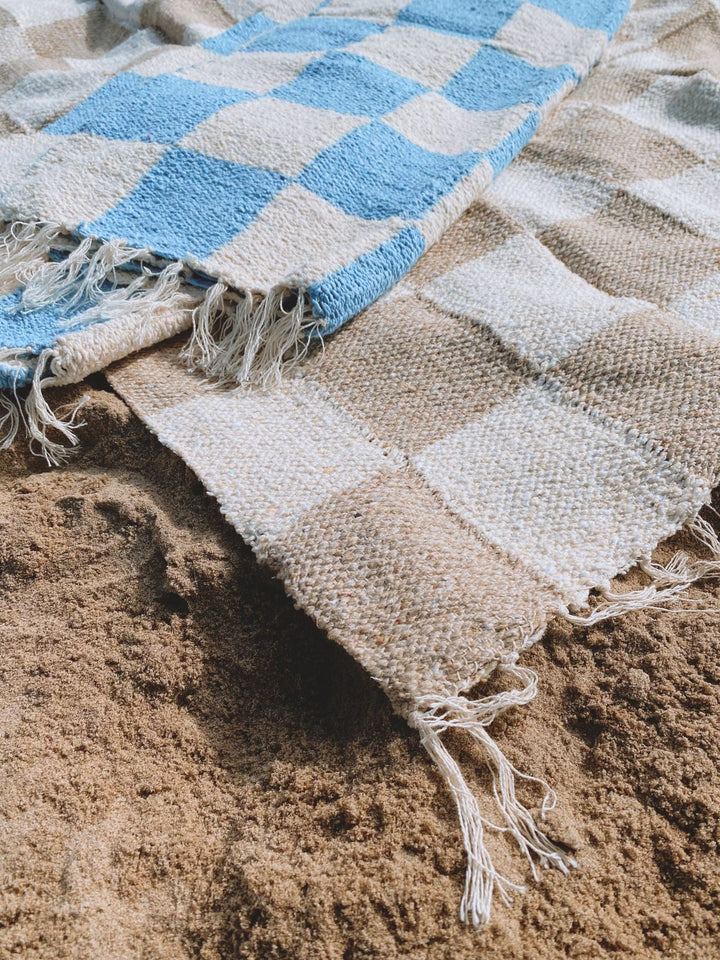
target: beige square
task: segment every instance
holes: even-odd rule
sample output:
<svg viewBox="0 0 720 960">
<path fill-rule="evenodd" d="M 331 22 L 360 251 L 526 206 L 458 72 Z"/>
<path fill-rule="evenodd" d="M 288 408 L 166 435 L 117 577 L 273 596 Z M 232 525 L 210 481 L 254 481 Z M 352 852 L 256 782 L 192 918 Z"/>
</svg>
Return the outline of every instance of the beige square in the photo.
<svg viewBox="0 0 720 960">
<path fill-rule="evenodd" d="M 530 235 L 520 235 L 510 239 L 502 246 L 480 257 L 465 262 L 426 286 L 421 294 L 443 309 L 463 316 L 488 328 L 516 355 L 543 370 L 577 348 L 585 339 L 623 314 L 638 309 L 637 301 L 614 298 L 593 287 L 571 271 Z"/>
<path fill-rule="evenodd" d="M 582 104 L 562 107 L 554 118 L 542 125 L 523 153 L 523 159 L 542 162 L 557 174 L 570 174 L 609 185 L 627 185 L 636 180 L 646 178 L 668 178 L 699 164 L 701 160 L 692 152 L 666 136 L 593 104 Z M 512 164 L 505 173 L 511 172 L 517 164 Z"/>
<path fill-rule="evenodd" d="M 615 428 L 534 385 L 492 408 L 482 419 L 441 440 L 414 457 L 412 462 L 453 511 L 485 537 L 556 586 L 569 603 L 583 603 L 589 589 L 628 568 L 644 553 L 647 543 L 658 542 L 675 531 L 685 518 L 681 505 L 689 496 L 684 471 L 631 440 L 623 428 Z"/>
<path fill-rule="evenodd" d="M 74 18 L 57 23 L 47 23 L 28 28 L 26 36 L 39 56 L 82 58 L 95 59 L 113 48 L 127 38 L 129 32 L 124 27 L 110 19 L 102 8 L 96 7 L 83 16 Z"/>
<path fill-rule="evenodd" d="M 148 416 L 147 421 L 162 442 L 179 454 L 203 481 L 209 493 L 219 499 L 223 513 L 249 543 L 260 535 L 275 535 L 293 524 L 298 516 L 342 490 L 346 490 L 399 465 L 399 461 L 364 432 L 345 413 L 327 401 L 316 385 L 294 380 L 269 390 L 250 389 L 201 394 Z"/>
<path fill-rule="evenodd" d="M 323 150 L 367 120 L 266 97 L 261 99 L 248 101 L 224 108 L 199 125 L 180 142 L 180 146 L 221 159 L 274 170 L 292 177 L 296 175 Z"/>
<path fill-rule="evenodd" d="M 544 621 L 545 611 L 555 598 L 550 588 L 460 524 L 411 470 L 382 475 L 332 497 L 303 514 L 273 542 L 261 544 L 261 554 L 277 568 L 291 596 L 374 677 L 378 677 L 396 704 L 425 694 L 452 693 L 469 688 L 481 679 L 495 659 L 509 652 Z"/>
<path fill-rule="evenodd" d="M 347 47 L 348 51 L 362 56 L 385 68 L 438 91 L 445 86 L 456 73 L 475 56 L 482 44 L 464 37 L 452 36 L 414 26 L 392 25 L 381 33 L 373 34 Z M 323 8 L 322 15 L 328 12 Z"/>
<path fill-rule="evenodd" d="M 579 350 L 566 358 L 554 373 L 580 402 L 655 440 L 668 455 L 691 469 L 695 475 L 706 478 L 709 486 L 718 480 L 718 449 L 720 445 L 720 354 L 717 347 L 717 336 L 671 314 L 645 310 L 625 317 L 599 331 L 585 342 Z M 718 291 L 718 318 L 720 327 L 720 285 Z"/>
<path fill-rule="evenodd" d="M 520 8 L 498 32 L 493 39 L 493 44 L 538 67 L 549 68 L 570 64 L 578 74 L 584 74 L 599 57 L 607 43 L 607 36 L 603 31 L 586 29 L 574 25 L 556 13 L 526 2 Z"/>
<path fill-rule="evenodd" d="M 67 138 L 55 138 L 56 142 L 35 164 L 31 176 L 20 182 L 3 198 L 9 208 L 21 209 L 26 217 L 43 221 L 56 221 L 73 227 L 84 221 L 92 221 L 112 208 L 132 190 L 143 175 L 151 169 L 166 149 L 165 145 L 147 142 L 113 141 L 87 134 L 80 134 Z"/>
<path fill-rule="evenodd" d="M 538 238 L 574 272 L 602 290 L 616 296 L 633 297 L 659 304 L 669 303 L 717 271 L 720 260 L 720 243 L 698 235 L 642 201 L 626 194 L 620 194 L 616 199 L 590 217 L 581 220 L 565 221 L 542 232 Z"/>
<path fill-rule="evenodd" d="M 215 55 L 208 61 L 184 70 L 183 75 L 186 79 L 235 88 L 258 94 L 268 93 L 276 87 L 294 80 L 310 62 L 323 56 L 317 53 L 297 53 L 255 52 L 240 51 L 226 56 Z"/>
<path fill-rule="evenodd" d="M 253 289 L 267 289 L 284 281 L 290 286 L 305 286 L 352 262 L 356 257 L 390 238 L 403 225 L 400 220 L 370 221 L 348 215 L 298 184 L 291 184 L 273 198 L 247 229 L 203 262 L 203 269 L 236 285 L 246 286 L 251 276 Z"/>
<path fill-rule="evenodd" d="M 467 111 L 450 102 L 442 95 L 432 92 L 409 100 L 382 120 L 411 141 L 427 150 L 453 155 L 473 150 L 482 153 L 496 146 L 523 122 L 535 108 L 526 104 L 498 111 Z"/>
<path fill-rule="evenodd" d="M 427 284 L 431 283 L 439 277 L 464 263 L 499 247 L 511 237 L 523 232 L 522 224 L 485 198 L 475 203 L 447 229 L 440 239 L 423 254 L 406 276 L 407 283 L 421 293 Z"/>
<path fill-rule="evenodd" d="M 335 335 L 331 347 L 307 361 L 308 375 L 322 384 L 336 402 L 349 411 L 380 439 L 410 453 L 414 453 L 481 415 L 519 390 L 524 381 L 522 373 L 494 338 L 416 298 L 407 295 L 381 299 Z M 454 376 L 457 370 L 463 370 L 462 377 Z"/>
</svg>

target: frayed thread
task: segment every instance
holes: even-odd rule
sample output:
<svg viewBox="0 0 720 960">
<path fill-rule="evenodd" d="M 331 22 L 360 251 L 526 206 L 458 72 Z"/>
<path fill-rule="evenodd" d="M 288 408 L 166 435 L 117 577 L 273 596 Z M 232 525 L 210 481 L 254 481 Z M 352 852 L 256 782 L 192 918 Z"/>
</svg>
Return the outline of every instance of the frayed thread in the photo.
<svg viewBox="0 0 720 960">
<path fill-rule="evenodd" d="M 313 317 L 305 294 L 280 285 L 260 299 L 247 290 L 241 294 L 231 290 L 221 281 L 209 289 L 203 301 L 194 311 L 192 336 L 182 354 L 192 370 L 198 370 L 210 379 L 224 385 L 235 386 L 250 382 L 258 382 L 264 385 L 279 381 L 283 372 L 300 363 L 306 355 L 310 344 L 309 331 L 318 329 L 318 320 Z"/>
<path fill-rule="evenodd" d="M 692 606 L 700 600 L 686 596 L 687 590 L 699 581 L 720 577 L 720 539 L 708 521 L 698 515 L 685 525 L 684 530 L 693 537 L 710 552 L 710 558 L 693 558 L 683 551 L 677 551 L 664 567 L 648 560 L 640 563 L 639 568 L 652 580 L 649 585 L 639 590 L 618 593 L 608 588 L 601 588 L 598 592 L 601 599 L 588 615 L 572 612 L 566 605 L 561 605 L 557 611 L 570 624 L 586 627 L 637 610 L 655 610 L 667 612 L 707 612 L 705 607 Z"/>
<path fill-rule="evenodd" d="M 517 797 L 515 789 L 516 778 L 539 785 L 544 792 L 541 813 L 542 818 L 556 805 L 556 795 L 544 780 L 521 773 L 504 755 L 486 729 L 504 710 L 529 703 L 537 693 L 537 674 L 512 662 L 499 664 L 499 671 L 521 683 L 521 687 L 476 700 L 461 697 L 421 697 L 407 720 L 419 732 L 422 744 L 433 760 L 455 799 L 467 858 L 466 882 L 460 909 L 461 920 L 477 926 L 489 922 L 493 897 L 496 891 L 506 904 L 512 902 L 513 894 L 524 892 L 524 887 L 500 874 L 494 864 L 486 843 L 486 830 L 498 831 L 513 837 L 528 860 L 534 879 L 538 877 L 537 866 L 555 867 L 565 873 L 576 864 L 573 858 L 548 838 L 538 827 L 532 815 Z M 481 813 L 478 801 L 468 785 L 457 762 L 441 739 L 441 735 L 449 729 L 464 730 L 481 746 L 491 775 L 494 799 L 502 819 L 500 824 L 491 823 Z"/>
<path fill-rule="evenodd" d="M 79 444 L 75 431 L 85 423 L 78 420 L 78 413 L 88 400 L 87 396 L 82 397 L 77 404 L 69 406 L 67 416 L 62 416 L 62 410 L 53 411 L 44 394 L 46 388 L 64 382 L 56 353 L 51 349 L 46 349 L 36 358 L 34 374 L 29 390 L 22 397 L 18 390 L 0 394 L 0 410 L 5 411 L 0 418 L 0 450 L 9 449 L 23 426 L 25 430 L 33 453 L 43 457 L 50 466 L 57 466 L 67 460 L 73 447 Z M 54 439 L 49 435 L 50 430 L 61 436 L 62 440 Z"/>
</svg>

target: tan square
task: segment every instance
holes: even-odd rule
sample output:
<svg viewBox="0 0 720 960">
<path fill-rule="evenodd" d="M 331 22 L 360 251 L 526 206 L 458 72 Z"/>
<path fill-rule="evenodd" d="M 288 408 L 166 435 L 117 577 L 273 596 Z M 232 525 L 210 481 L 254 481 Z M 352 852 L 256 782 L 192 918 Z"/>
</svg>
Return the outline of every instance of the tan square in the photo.
<svg viewBox="0 0 720 960">
<path fill-rule="evenodd" d="M 335 335 L 331 349 L 308 363 L 308 374 L 324 385 L 332 398 L 381 439 L 411 454 L 477 417 L 518 390 L 523 382 L 523 371 L 491 335 L 444 313 L 436 307 L 408 295 L 380 300 Z M 462 376 L 453 375 L 462 369 Z"/>
<path fill-rule="evenodd" d="M 233 26 L 234 20 L 216 0 L 150 0 L 144 4 L 141 15 L 141 23 L 143 27 L 149 27 L 161 30 L 172 43 L 184 43 L 186 28 L 201 24 L 220 32 Z"/>
<path fill-rule="evenodd" d="M 672 457 L 715 484 L 718 479 L 718 447 L 720 443 L 720 354 L 715 336 L 670 314 L 654 311 L 642 311 L 625 317 L 600 331 L 558 366 L 555 373 L 582 403 L 595 408 L 652 438 Z"/>
<path fill-rule="evenodd" d="M 576 221 L 564 221 L 539 234 L 539 239 L 573 271 L 602 290 L 616 296 L 633 297 L 665 305 L 716 271 L 720 263 L 720 243 L 697 235 L 675 220 L 636 198 L 622 193 L 609 204 L 591 217 Z"/>
<path fill-rule="evenodd" d="M 671 177 L 701 163 L 696 155 L 661 133 L 638 125 L 623 117 L 593 105 L 560 111 L 557 117 L 541 127 L 521 155 L 524 160 L 541 160 L 559 172 L 580 173 L 601 183 L 614 183 L 626 185 L 638 179 Z"/>
<path fill-rule="evenodd" d="M 96 7 L 83 16 L 50 24 L 43 24 L 28 28 L 26 35 L 36 53 L 43 57 L 67 57 L 87 59 L 99 57 L 127 38 L 129 34 L 124 27 L 110 19 L 100 7 Z"/>
<path fill-rule="evenodd" d="M 450 693 L 469 688 L 481 678 L 488 663 L 517 645 L 544 621 L 544 611 L 554 601 L 553 593 L 518 564 L 508 560 L 455 520 L 416 475 L 404 473 L 380 476 L 329 499 L 299 516 L 296 523 L 271 543 L 261 543 L 259 554 L 277 569 L 289 593 L 332 638 L 343 645 L 383 686 L 396 703 L 444 690 Z"/>
<path fill-rule="evenodd" d="M 476 203 L 448 228 L 440 240 L 428 249 L 407 274 L 406 281 L 421 292 L 424 286 L 466 261 L 474 259 L 500 246 L 513 236 L 523 232 L 523 226 L 491 202 L 482 199 Z"/>
<path fill-rule="evenodd" d="M 710 0 L 699 0 L 672 20 L 657 42 L 659 49 L 674 56 L 686 63 L 690 62 L 695 71 L 706 70 L 720 80 L 720 11 L 715 3 Z"/>
</svg>

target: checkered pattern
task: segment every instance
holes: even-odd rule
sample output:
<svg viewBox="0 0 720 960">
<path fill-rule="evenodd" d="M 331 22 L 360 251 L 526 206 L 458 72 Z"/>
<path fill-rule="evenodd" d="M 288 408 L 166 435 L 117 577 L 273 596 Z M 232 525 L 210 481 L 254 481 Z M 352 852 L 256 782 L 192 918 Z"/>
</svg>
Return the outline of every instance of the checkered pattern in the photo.
<svg viewBox="0 0 720 960">
<path fill-rule="evenodd" d="M 536 0 L 490 0 L 478 5 L 456 0 L 306 2 L 232 3 L 219 0 L 154 0 L 143 4 L 112 0 L 109 21 L 94 1 L 53 0 L 40 4 L 1 0 L 0 11 L 14 79 L 0 100 L 8 132 L 24 131 L 3 145 L 0 167 L 7 172 L 1 203 L 4 220 L 58 223 L 73 235 L 125 240 L 131 247 L 148 248 L 164 260 L 182 260 L 203 274 L 258 297 L 281 287 L 302 291 L 321 330 L 328 335 L 393 285 L 534 134 L 544 113 L 590 69 L 626 11 L 627 0 Z M 11 321 L 0 322 L 2 346 L 15 347 Z M 52 50 L 53 66 L 37 61 Z M 52 343 L 52 324 L 43 340 Z"/>
<path fill-rule="evenodd" d="M 481 202 L 472 207 L 391 291 L 340 331 L 326 350 L 309 356 L 301 375 L 266 394 L 228 393 L 199 381 L 180 367 L 173 344 L 114 367 L 109 379 L 160 438 L 182 456 L 218 499 L 227 517 L 283 579 L 291 595 L 380 682 L 403 711 L 427 694 L 452 694 L 473 687 L 500 655 L 522 647 L 560 604 L 584 603 L 590 590 L 630 567 L 697 512 L 720 477 L 720 261 L 717 112 L 720 95 L 720 10 L 709 0 L 690 4 L 639 4 L 604 62 L 561 106 Z"/>
</svg>

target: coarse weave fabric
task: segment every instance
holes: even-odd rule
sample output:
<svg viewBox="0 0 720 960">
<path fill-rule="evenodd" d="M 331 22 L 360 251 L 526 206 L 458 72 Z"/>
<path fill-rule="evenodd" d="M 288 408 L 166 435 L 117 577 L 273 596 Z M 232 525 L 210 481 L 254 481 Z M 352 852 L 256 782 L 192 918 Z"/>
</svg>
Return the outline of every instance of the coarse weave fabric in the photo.
<svg viewBox="0 0 720 960">
<path fill-rule="evenodd" d="M 523 147 L 549 109 L 585 75 L 626 13 L 627 0 L 322 0 L 247 2 L 236 0 L 114 0 L 104 5 L 84 0 L 4 0 L 0 5 L 0 48 L 5 66 L 0 112 L 9 133 L 0 152 L 0 217 L 9 225 L 0 277 L 12 286 L 0 303 L 0 388 L 27 388 L 35 375 L 69 383 L 117 358 L 186 327 L 202 295 L 192 356 L 207 374 L 245 380 L 255 361 L 267 374 L 289 353 L 304 353 L 308 337 L 330 334 L 392 286 Z"/>
<path fill-rule="evenodd" d="M 534 696 L 534 678 L 517 662 L 521 650 L 538 639 L 549 617 L 557 613 L 578 624 L 668 599 L 697 577 L 717 572 L 717 541 L 698 515 L 720 476 L 720 9 L 714 0 L 638 3 L 599 67 L 564 102 L 481 202 L 475 204 L 411 270 L 405 280 L 339 332 L 325 351 L 312 351 L 295 376 L 263 392 L 222 390 L 186 371 L 172 344 L 112 367 L 109 380 L 163 442 L 184 457 L 258 556 L 273 566 L 296 601 L 370 672 L 415 727 L 453 790 L 470 859 L 462 915 L 479 922 L 487 919 L 493 888 L 509 897 L 514 887 L 494 872 L 482 836 L 489 826 L 439 735 L 452 726 L 467 732 L 485 749 L 504 828 L 531 858 L 563 868 L 568 859 L 544 841 L 515 797 L 511 769 L 485 731 L 495 715 Z M 689 523 L 716 556 L 696 565 L 680 554 L 666 569 L 649 562 L 655 544 Z M 463 695 L 499 666 L 519 687 L 503 694 L 471 701 Z M 610 592 L 610 578 L 640 562 L 648 577 L 648 588 L 619 596 Z M 590 590 L 601 592 L 586 614 Z"/>
</svg>

